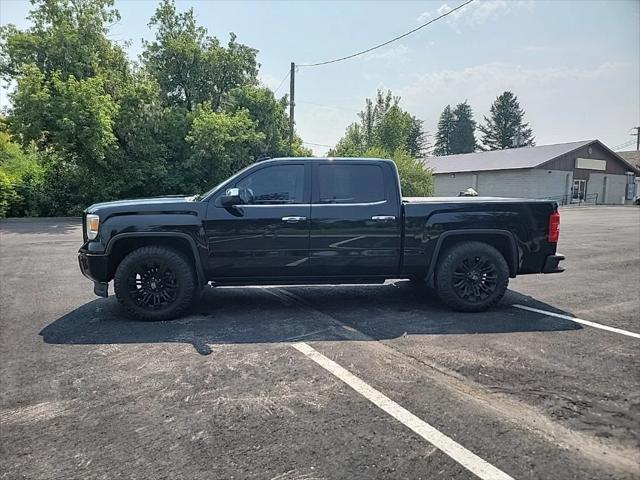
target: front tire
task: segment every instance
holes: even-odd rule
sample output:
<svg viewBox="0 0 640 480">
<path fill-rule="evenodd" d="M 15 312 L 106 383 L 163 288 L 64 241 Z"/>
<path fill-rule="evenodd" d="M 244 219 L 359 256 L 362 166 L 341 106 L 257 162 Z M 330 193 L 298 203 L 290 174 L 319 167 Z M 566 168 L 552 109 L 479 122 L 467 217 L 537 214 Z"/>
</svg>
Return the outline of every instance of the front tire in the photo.
<svg viewBox="0 0 640 480">
<path fill-rule="evenodd" d="M 174 319 L 184 314 L 192 304 L 195 297 L 197 284 L 194 269 L 190 261 L 177 251 L 163 246 L 146 246 L 135 250 L 127 255 L 118 266 L 114 278 L 114 288 L 117 299 L 123 308 L 132 316 L 139 319 L 153 321 Z"/>
<path fill-rule="evenodd" d="M 439 260 L 436 270 L 435 283 L 438 296 L 447 305 L 455 310 L 465 312 L 477 312 L 486 310 L 500 301 L 507 289 L 509 278 L 509 269 L 507 263 L 501 253 L 492 246 L 482 242 L 470 242 L 458 243 L 445 252 Z"/>
</svg>

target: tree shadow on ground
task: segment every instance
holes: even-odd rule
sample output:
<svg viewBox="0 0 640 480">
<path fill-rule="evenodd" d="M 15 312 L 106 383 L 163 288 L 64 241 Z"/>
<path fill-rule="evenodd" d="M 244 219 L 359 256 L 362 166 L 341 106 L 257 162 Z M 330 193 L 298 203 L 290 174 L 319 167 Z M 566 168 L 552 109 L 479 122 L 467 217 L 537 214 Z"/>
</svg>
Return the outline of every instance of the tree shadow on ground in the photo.
<svg viewBox="0 0 640 480">
<path fill-rule="evenodd" d="M 40 332 L 45 342 L 51 344 L 110 344 L 179 342 L 191 344 L 202 355 L 210 354 L 215 344 L 267 343 L 305 341 L 380 340 L 416 335 L 489 334 L 578 330 L 583 328 L 575 322 L 518 309 L 510 305 L 517 303 L 552 311 L 560 311 L 517 292 L 509 291 L 501 303 L 487 312 L 469 314 L 451 311 L 430 295 L 426 288 L 411 286 L 407 281 L 389 284 L 367 286 L 257 287 L 209 288 L 188 316 L 174 321 L 150 322 L 132 320 L 125 315 L 113 297 L 91 301 L 57 319 Z"/>
</svg>

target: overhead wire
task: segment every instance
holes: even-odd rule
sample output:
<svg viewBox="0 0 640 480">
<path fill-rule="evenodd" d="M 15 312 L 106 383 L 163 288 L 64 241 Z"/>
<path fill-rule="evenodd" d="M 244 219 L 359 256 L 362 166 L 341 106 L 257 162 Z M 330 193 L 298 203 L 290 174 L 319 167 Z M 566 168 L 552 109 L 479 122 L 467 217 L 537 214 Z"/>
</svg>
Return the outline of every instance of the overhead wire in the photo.
<svg viewBox="0 0 640 480">
<path fill-rule="evenodd" d="M 476 0 L 467 0 L 466 2 L 411 30 L 382 43 L 353 54 L 331 60 L 308 64 L 296 64 L 295 67 L 297 72 L 298 67 L 314 67 L 336 63 L 360 56 L 390 44 L 408 36 L 450 15 L 475 1 Z M 286 80 L 292 72 L 288 71 L 274 92 L 274 94 L 278 92 Z M 302 142 L 303 144 L 328 148 L 332 148 L 335 146 L 308 142 Z M 303 102 L 298 103 L 304 103 L 315 104 L 312 102 Z M 316 104 L 316 105 L 328 107 L 328 106 Z"/>
<path fill-rule="evenodd" d="M 274 92 L 274 96 L 278 92 L 284 83 L 290 75 L 290 70 L 288 70 L 287 73 L 281 81 L 280 83 Z"/>
<path fill-rule="evenodd" d="M 309 64 L 298 64 L 297 67 L 315 67 L 335 63 L 353 58 L 370 52 L 390 44 L 416 32 L 451 14 L 471 3 L 476 0 L 467 0 L 466 2 L 421 25 L 409 31 L 382 43 L 350 55 L 330 60 Z"/>
<path fill-rule="evenodd" d="M 308 142 L 300 142 L 306 145 L 318 146 L 323 147 L 332 148 L 335 146 L 331 145 L 323 144 Z"/>
<path fill-rule="evenodd" d="M 636 140 L 628 140 L 628 141 L 621 144 L 617 145 L 612 148 L 613 151 L 623 148 L 628 147 L 636 143 Z"/>
</svg>

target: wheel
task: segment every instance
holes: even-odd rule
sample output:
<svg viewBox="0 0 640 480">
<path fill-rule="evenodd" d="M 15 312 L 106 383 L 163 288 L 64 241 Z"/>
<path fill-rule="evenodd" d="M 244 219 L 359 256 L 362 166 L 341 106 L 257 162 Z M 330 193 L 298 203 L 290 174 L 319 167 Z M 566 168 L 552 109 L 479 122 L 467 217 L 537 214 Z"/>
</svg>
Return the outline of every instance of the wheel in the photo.
<svg viewBox="0 0 640 480">
<path fill-rule="evenodd" d="M 435 279 L 436 291 L 440 299 L 447 305 L 455 310 L 465 312 L 473 312 L 484 311 L 497 303 L 503 296 L 507 289 L 509 278 L 509 271 L 507 263 L 501 253 L 493 247 L 485 243 L 479 242 L 465 242 L 456 245 L 445 252 L 438 262 Z"/>
<path fill-rule="evenodd" d="M 118 266 L 114 278 L 114 288 L 117 299 L 127 312 L 137 318 L 144 320 L 167 320 L 182 316 L 191 305 L 197 292 L 197 284 L 194 269 L 190 261 L 180 253 L 170 248 L 159 246 L 146 246 L 135 250 L 127 255 Z"/>
</svg>

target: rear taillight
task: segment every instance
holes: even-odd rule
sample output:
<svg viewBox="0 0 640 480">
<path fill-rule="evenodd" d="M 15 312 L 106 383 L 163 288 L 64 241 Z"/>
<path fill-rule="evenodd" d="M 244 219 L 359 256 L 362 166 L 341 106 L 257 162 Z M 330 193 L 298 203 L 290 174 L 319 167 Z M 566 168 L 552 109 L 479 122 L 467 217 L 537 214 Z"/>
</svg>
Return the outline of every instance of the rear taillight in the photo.
<svg viewBox="0 0 640 480">
<path fill-rule="evenodd" d="M 548 241 L 551 243 L 557 243 L 559 239 L 560 229 L 560 215 L 558 211 L 555 211 L 550 215 L 549 220 Z"/>
</svg>

